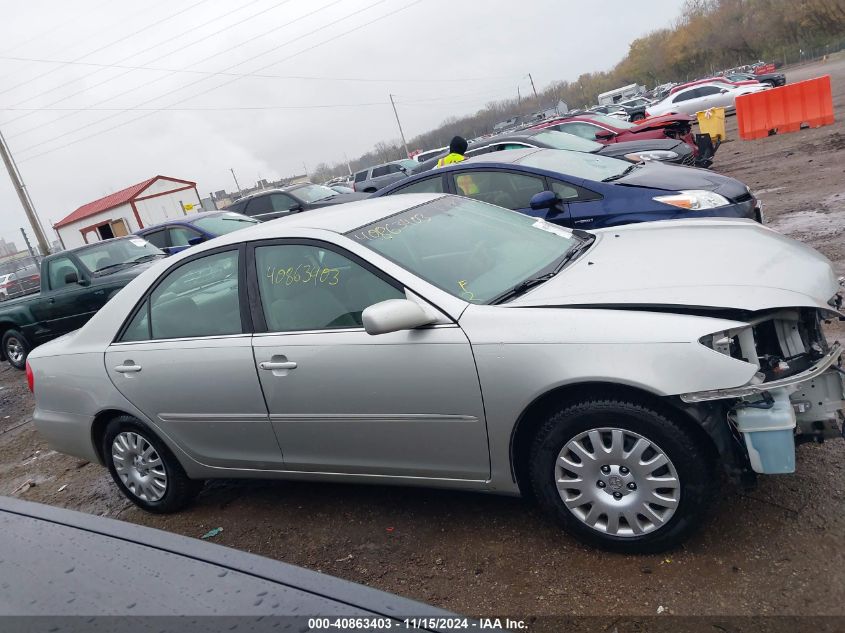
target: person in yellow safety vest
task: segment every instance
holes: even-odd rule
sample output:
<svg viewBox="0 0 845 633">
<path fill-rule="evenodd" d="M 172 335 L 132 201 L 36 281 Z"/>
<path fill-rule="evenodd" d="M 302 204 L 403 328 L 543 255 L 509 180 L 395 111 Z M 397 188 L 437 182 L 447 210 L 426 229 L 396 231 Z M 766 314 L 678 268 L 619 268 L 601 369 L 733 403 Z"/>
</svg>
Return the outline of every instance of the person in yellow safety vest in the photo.
<svg viewBox="0 0 845 633">
<path fill-rule="evenodd" d="M 464 154 L 467 151 L 468 143 L 462 136 L 456 136 L 450 141 L 449 148 L 450 153 L 440 159 L 437 164 L 437 167 L 441 167 L 463 161 L 465 158 Z"/>
<path fill-rule="evenodd" d="M 449 148 L 450 153 L 438 160 L 436 167 L 441 167 L 461 162 L 465 160 L 465 152 L 467 151 L 468 143 L 462 136 L 455 136 L 450 142 Z M 456 176 L 456 183 L 462 194 L 470 197 L 478 193 L 478 188 L 469 174 Z"/>
</svg>

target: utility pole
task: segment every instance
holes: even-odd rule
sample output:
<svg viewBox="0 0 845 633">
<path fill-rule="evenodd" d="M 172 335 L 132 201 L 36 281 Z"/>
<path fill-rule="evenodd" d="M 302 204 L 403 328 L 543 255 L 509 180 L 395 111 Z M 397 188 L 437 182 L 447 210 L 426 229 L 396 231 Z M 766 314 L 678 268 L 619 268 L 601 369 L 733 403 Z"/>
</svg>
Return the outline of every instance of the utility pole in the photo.
<svg viewBox="0 0 845 633">
<path fill-rule="evenodd" d="M 241 192 L 241 189 L 237 179 L 234 171 L 233 168 L 230 168 L 232 175 L 238 190 L 238 194 L 242 193 Z"/>
<path fill-rule="evenodd" d="M 394 97 L 391 93 L 389 96 L 394 112 L 402 141 L 405 151 L 406 159 L 410 154 L 401 124 L 395 104 Z"/>
<path fill-rule="evenodd" d="M 538 99 L 538 95 L 534 84 L 533 79 L 530 73 L 528 73 L 528 77 L 531 83 L 531 84 L 535 99 Z"/>
<path fill-rule="evenodd" d="M 0 155 L 2 158 L 36 238 L 37 242 L 42 255 L 46 255 L 50 253 L 50 248 L 34 207 L 24 184 L 20 173 L 1 132 L 0 133 Z"/>
</svg>

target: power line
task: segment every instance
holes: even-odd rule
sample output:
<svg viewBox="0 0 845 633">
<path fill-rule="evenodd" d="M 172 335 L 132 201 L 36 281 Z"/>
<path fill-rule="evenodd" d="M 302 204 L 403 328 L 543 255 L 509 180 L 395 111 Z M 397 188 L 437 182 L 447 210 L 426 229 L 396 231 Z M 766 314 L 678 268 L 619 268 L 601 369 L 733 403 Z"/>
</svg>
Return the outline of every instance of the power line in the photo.
<svg viewBox="0 0 845 633">
<path fill-rule="evenodd" d="M 19 42 L 1 51 L 0 50 L 0 55 L 4 55 L 33 41 L 42 39 L 60 29 L 67 29 L 67 22 L 61 21 L 60 23 L 49 29 L 36 34 L 21 42 Z M 95 13 L 104 6 L 112 4 L 112 0 L 108 0 L 97 5 L 89 12 Z"/>
<path fill-rule="evenodd" d="M 159 42 L 123 58 L 116 64 L 99 64 L 74 61 L 57 60 L 55 63 L 66 65 L 73 65 L 96 66 L 98 69 L 85 75 L 78 79 L 75 78 L 45 91 L 14 104 L 16 106 L 23 104 L 99 73 L 103 68 L 122 68 L 118 64 L 143 54 L 151 50 L 160 48 L 163 42 Z M 289 2 L 291 0 L 286 0 L 233 24 L 228 24 L 214 32 L 196 39 L 175 49 L 150 60 L 154 62 L 174 54 L 202 42 L 208 37 L 213 36 Z M 110 77 L 93 85 L 89 85 L 68 95 L 64 96 L 46 105 L 51 106 L 125 76 L 135 69 L 131 67 L 126 67 L 133 69 L 119 75 Z M 201 24 L 191 27 L 195 30 L 200 29 L 215 21 L 222 19 L 261 0 L 254 0 L 248 4 L 234 9 Z M 31 115 L 23 115 L 9 120 L 7 124 L 26 118 Z M 38 126 L 16 134 L 10 139 L 34 129 L 39 129 L 44 126 Z M 52 124 L 65 117 L 60 117 L 47 124 Z"/>
<path fill-rule="evenodd" d="M 0 60 L 74 65 L 104 68 L 137 70 L 178 74 L 192 74 L 214 76 L 224 76 L 322 81 L 346 81 L 384 83 L 390 82 L 423 83 L 463 83 L 471 81 L 489 81 L 513 78 L 513 75 L 506 75 L 483 77 L 446 78 L 380 78 L 339 76 L 335 77 L 319 76 L 267 74 L 251 73 L 234 73 L 219 71 L 209 71 L 142 66 L 85 62 L 72 62 L 65 60 L 4 56 L 0 55 Z M 4 110 L 16 109 L 18 108 L 0 108 Z M 169 56 L 181 49 L 166 54 Z M 61 100 L 65 100 L 73 95 L 68 95 Z"/>
<path fill-rule="evenodd" d="M 328 4 L 313 11 L 288 22 L 270 29 L 258 35 L 251 37 L 252 41 L 270 34 L 278 33 L 279 30 L 340 3 L 343 0 L 335 0 Z M 142 86 L 134 86 L 120 93 L 111 96 L 96 102 L 91 105 L 99 105 L 136 91 L 140 88 L 148 90 L 151 85 L 163 80 L 175 73 L 174 71 L 145 84 Z M 240 42 L 239 43 L 217 52 L 189 65 L 188 68 L 209 60 L 241 47 L 244 43 Z M 141 105 L 151 102 L 180 90 L 185 87 L 183 86 L 175 90 L 168 91 L 158 96 L 141 103 Z M 63 137 L 94 125 L 100 122 L 94 122 L 53 138 L 52 140 Z M 255 58 L 273 51 L 275 47 L 264 53 L 257 55 L 242 62 L 230 66 L 223 70 L 227 70 L 234 68 Z M 43 124 L 20 132 L 8 138 L 15 138 L 32 131 L 43 128 Z M 188 46 L 186 45 L 152 60 L 153 62 L 172 55 Z M 72 94 L 65 98 L 68 98 L 76 95 L 108 82 L 109 80 L 105 81 Z M 45 125 L 50 125 L 68 117 L 74 115 L 70 114 L 58 117 Z M 292 0 L 284 0 L 269 8 L 272 9 L 277 8 L 291 1 Z M 256 15 L 242 20 L 235 25 L 240 24 L 267 11 L 265 10 Z M 115 79 L 126 75 L 133 71 L 128 71 L 118 76 L 110 79 Z"/>
<path fill-rule="evenodd" d="M 258 71 L 271 67 L 326 44 L 331 43 L 339 39 L 379 21 L 419 4 L 423 0 L 414 0 L 393 11 L 373 19 L 363 24 L 292 54 L 280 60 L 275 61 L 260 67 Z M 353 16 L 368 10 L 388 0 L 379 0 L 363 9 L 357 10 L 353 13 L 323 25 L 312 31 L 255 56 L 231 66 L 225 70 L 235 67 L 262 56 L 298 40 L 311 35 L 328 27 L 346 20 Z M 33 159 L 124 126 L 151 115 L 160 109 L 142 115 L 133 119 L 66 143 L 58 147 L 24 158 L 21 162 Z M 177 105 L 189 100 L 238 81 L 241 77 L 236 77 L 198 93 L 190 95 L 173 103 L 166 107 Z M 202 78 L 196 81 L 142 103 L 140 106 L 206 80 Z M 27 151 L 54 141 L 56 137 L 21 150 Z M 98 122 L 93 123 L 60 136 L 65 136 L 118 115 L 118 113 Z"/>
<path fill-rule="evenodd" d="M 73 61 L 78 61 L 126 40 L 152 28 L 172 18 L 182 14 L 210 0 L 199 0 L 186 8 L 166 17 L 160 19 L 127 35 L 122 37 L 74 59 Z M 6 88 L 0 91 L 1 95 L 55 72 L 59 68 L 53 68 L 39 75 L 30 78 L 25 81 Z"/>
</svg>

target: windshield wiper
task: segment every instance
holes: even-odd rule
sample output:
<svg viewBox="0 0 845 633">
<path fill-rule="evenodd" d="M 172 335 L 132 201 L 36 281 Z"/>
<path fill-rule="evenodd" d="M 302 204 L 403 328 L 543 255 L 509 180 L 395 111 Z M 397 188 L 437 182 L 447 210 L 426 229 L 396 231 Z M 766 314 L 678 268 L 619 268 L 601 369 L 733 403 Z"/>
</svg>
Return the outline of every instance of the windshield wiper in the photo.
<svg viewBox="0 0 845 633">
<path fill-rule="evenodd" d="M 154 253 L 150 254 L 144 255 L 137 258 L 128 263 L 134 264 L 136 263 L 140 263 L 151 260 L 155 258 L 163 257 L 166 256 L 162 253 Z"/>
<path fill-rule="evenodd" d="M 588 249 L 596 239 L 594 235 L 590 233 L 573 228 L 573 235 L 581 239 L 581 242 L 568 249 L 559 259 L 555 261 L 553 267 L 550 271 L 539 274 L 523 281 L 497 296 L 492 299 L 489 303 L 491 305 L 496 305 L 512 299 L 526 292 L 532 288 L 543 283 L 555 276 L 564 268 L 566 264 L 575 259 Z"/>
<path fill-rule="evenodd" d="M 116 268 L 133 265 L 137 262 L 127 261 L 129 262 L 121 262 L 105 266 L 94 271 L 95 274 L 99 274 L 105 271 L 108 271 Z"/>
<path fill-rule="evenodd" d="M 609 182 L 617 180 L 627 175 L 628 174 L 640 165 L 640 163 L 636 163 L 631 165 L 624 170 L 620 173 L 603 179 L 602 182 Z"/>
<path fill-rule="evenodd" d="M 154 253 L 141 256 L 133 260 L 126 261 L 107 265 L 94 271 L 95 275 L 96 274 L 122 267 L 134 266 L 135 265 L 155 258 L 164 257 L 164 254 Z"/>
</svg>

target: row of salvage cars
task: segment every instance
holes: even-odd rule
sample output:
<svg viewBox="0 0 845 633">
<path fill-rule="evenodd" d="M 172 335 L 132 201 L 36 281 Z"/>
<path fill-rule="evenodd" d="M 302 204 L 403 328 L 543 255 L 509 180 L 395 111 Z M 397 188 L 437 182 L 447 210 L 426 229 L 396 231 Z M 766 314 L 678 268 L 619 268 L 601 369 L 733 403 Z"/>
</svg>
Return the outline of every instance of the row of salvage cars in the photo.
<svg viewBox="0 0 845 633">
<path fill-rule="evenodd" d="M 626 552 L 658 551 L 678 544 L 706 519 L 723 469 L 734 476 L 793 472 L 796 442 L 836 437 L 843 415 L 842 346 L 826 342 L 822 324 L 841 317 L 841 288 L 829 261 L 817 252 L 750 219 L 719 218 L 714 210 L 686 208 L 671 221 L 635 223 L 586 231 L 549 222 L 560 200 L 534 200 L 530 214 L 450 193 L 466 185 L 458 166 L 435 170 L 445 191 L 392 194 L 296 214 L 235 231 L 156 262 L 109 301 L 82 329 L 33 349 L 26 365 L 38 430 L 56 450 L 103 464 L 128 499 L 150 512 L 174 512 L 188 505 L 207 479 L 259 477 L 459 488 L 535 498 L 568 532 L 595 546 Z M 551 152 L 537 148 L 512 155 Z"/>
</svg>

